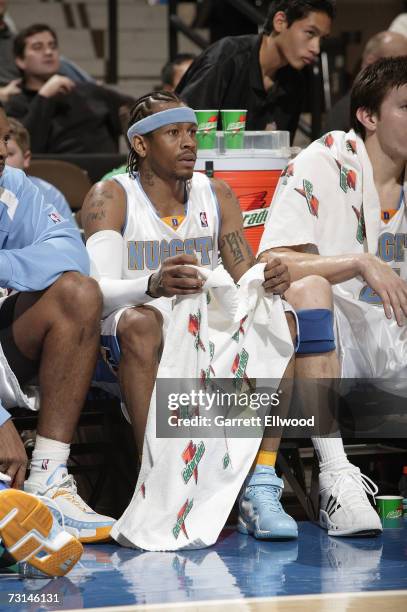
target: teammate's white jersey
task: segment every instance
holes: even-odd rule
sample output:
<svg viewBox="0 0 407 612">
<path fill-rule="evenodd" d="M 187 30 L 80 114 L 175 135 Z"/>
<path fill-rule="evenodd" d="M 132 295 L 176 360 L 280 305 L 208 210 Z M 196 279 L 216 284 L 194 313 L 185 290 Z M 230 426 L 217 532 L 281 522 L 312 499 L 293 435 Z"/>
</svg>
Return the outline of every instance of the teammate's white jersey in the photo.
<svg viewBox="0 0 407 612">
<path fill-rule="evenodd" d="M 402 279 L 407 281 L 407 263 L 406 259 L 407 239 L 407 218 L 404 193 L 402 195 L 400 206 L 395 215 L 388 221 L 381 221 L 378 240 L 378 246 L 376 255 L 384 262 L 390 265 L 393 269 Z M 381 304 L 381 299 L 369 286 L 364 283 L 359 295 L 359 299 L 368 303 L 377 305 Z"/>
<path fill-rule="evenodd" d="M 148 275 L 159 269 L 164 260 L 171 256 L 182 254 L 197 254 L 198 265 L 214 269 L 218 263 L 218 243 L 220 220 L 220 214 L 217 199 L 207 176 L 194 172 L 192 180 L 187 182 L 187 198 L 184 221 L 172 228 L 160 218 L 154 206 L 144 191 L 138 177 L 132 178 L 127 174 L 116 175 L 114 179 L 125 189 L 127 197 L 127 217 L 123 235 L 126 246 L 123 254 L 122 279 L 132 279 Z M 174 225 L 178 221 L 174 216 Z"/>
</svg>

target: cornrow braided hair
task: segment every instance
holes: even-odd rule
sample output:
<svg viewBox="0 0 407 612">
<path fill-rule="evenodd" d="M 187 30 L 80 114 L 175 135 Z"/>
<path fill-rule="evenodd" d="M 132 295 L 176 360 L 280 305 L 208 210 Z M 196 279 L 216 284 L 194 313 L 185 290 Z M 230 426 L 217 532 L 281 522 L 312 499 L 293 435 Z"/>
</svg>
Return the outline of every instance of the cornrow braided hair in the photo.
<svg viewBox="0 0 407 612">
<path fill-rule="evenodd" d="M 156 102 L 164 102 L 182 104 L 182 101 L 175 93 L 167 91 L 158 91 L 149 93 L 137 99 L 134 106 L 131 111 L 128 125 L 128 129 L 136 122 L 154 114 L 153 105 Z M 128 158 L 126 171 L 132 176 L 139 171 L 139 156 L 131 146 Z"/>
</svg>

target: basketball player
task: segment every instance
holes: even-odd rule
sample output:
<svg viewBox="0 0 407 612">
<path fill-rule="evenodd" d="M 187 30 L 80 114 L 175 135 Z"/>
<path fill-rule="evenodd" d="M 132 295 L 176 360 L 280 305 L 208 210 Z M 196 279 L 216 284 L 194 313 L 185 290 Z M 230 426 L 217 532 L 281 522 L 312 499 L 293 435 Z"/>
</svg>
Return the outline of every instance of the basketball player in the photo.
<svg viewBox="0 0 407 612">
<path fill-rule="evenodd" d="M 380 387 L 404 396 L 406 392 L 407 364 L 407 338 L 406 334 L 407 294 L 405 252 L 407 237 L 405 165 L 407 158 L 407 80 L 406 57 L 382 59 L 367 67 L 358 75 L 351 93 L 351 113 L 353 129 L 348 132 L 331 132 L 313 143 L 296 158 L 280 180 L 259 250 L 263 261 L 276 252 L 289 267 L 292 280 L 300 283 L 310 275 L 319 274 L 332 286 L 340 362 L 328 367 L 347 378 L 374 378 Z M 321 494 L 320 522 L 331 531 L 347 535 L 352 525 L 366 520 L 374 525 L 373 509 L 363 503 L 363 490 L 369 490 L 369 483 L 357 470 L 348 464 L 338 440 L 318 440 L 315 445 L 323 460 L 323 468 L 320 476 Z M 301 363 L 303 377 L 315 377 L 315 369 L 309 356 L 304 356 L 296 361 Z M 350 498 L 354 500 L 355 511 L 346 518 L 344 505 Z M 322 355 L 320 368 L 327 368 Z"/>
<path fill-rule="evenodd" d="M 83 215 L 87 244 L 94 276 L 98 278 L 104 297 L 104 318 L 102 322 L 102 349 L 109 368 L 99 369 L 98 380 L 111 382 L 110 391 L 121 394 L 129 413 L 138 445 L 141 451 L 149 403 L 157 370 L 164 329 L 171 314 L 171 297 L 175 295 L 189 295 L 201 290 L 202 282 L 190 264 L 216 268 L 218 248 L 225 267 L 236 282 L 255 262 L 244 237 L 241 212 L 236 198 L 228 186 L 220 181 L 211 181 L 204 175 L 193 172 L 196 156 L 196 120 L 193 112 L 174 94 L 158 92 L 142 97 L 133 109 L 128 134 L 132 149 L 129 159 L 129 173 L 93 187 L 84 204 Z M 274 466 L 278 440 L 263 441 L 254 471 L 249 477 L 241 502 L 240 530 L 258 537 L 266 538 L 297 537 L 297 528 L 293 519 L 283 512 L 279 500 L 282 490 L 282 481 L 275 475 Z M 271 257 L 265 269 L 265 290 L 282 295 L 290 282 L 278 259 Z M 313 277 L 303 283 L 303 295 L 310 294 L 308 309 L 324 308 L 326 297 L 323 291 L 327 281 Z M 319 349 L 332 351 L 332 341 L 316 338 Z M 302 309 L 301 294 L 297 291 L 296 307 Z M 289 323 L 294 336 L 293 320 Z"/>
</svg>

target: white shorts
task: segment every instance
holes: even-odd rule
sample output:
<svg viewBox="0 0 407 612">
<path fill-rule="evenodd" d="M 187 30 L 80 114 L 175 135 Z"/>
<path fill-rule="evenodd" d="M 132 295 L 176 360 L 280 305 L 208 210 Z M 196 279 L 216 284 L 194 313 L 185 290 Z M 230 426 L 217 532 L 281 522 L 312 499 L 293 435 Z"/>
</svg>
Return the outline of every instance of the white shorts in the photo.
<svg viewBox="0 0 407 612">
<path fill-rule="evenodd" d="M 398 395 L 407 396 L 407 324 L 400 328 L 393 317 L 390 321 L 386 318 L 382 307 L 369 304 L 335 292 L 334 296 L 337 345 L 342 367 L 342 378 L 371 378 L 377 380 L 377 386 Z"/>
<path fill-rule="evenodd" d="M 39 410 L 39 393 L 36 387 L 29 386 L 25 387 L 23 391 L 14 373 L 10 367 L 0 344 L 0 396 L 3 407 L 7 409 L 18 407 L 23 407 L 35 410 Z M 8 297 L 0 297 L 0 310 L 7 298 Z"/>
</svg>

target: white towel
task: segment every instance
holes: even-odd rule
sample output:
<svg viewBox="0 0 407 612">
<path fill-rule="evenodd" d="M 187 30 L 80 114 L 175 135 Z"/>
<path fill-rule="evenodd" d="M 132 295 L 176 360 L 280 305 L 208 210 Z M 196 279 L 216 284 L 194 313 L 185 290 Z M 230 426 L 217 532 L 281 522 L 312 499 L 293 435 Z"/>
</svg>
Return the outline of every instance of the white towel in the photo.
<svg viewBox="0 0 407 612">
<path fill-rule="evenodd" d="M 223 438 L 157 438 L 155 401 L 153 396 L 148 419 L 142 465 L 135 493 L 129 506 L 112 530 L 112 536 L 121 544 L 153 551 L 206 547 L 215 543 L 224 525 L 260 444 L 262 428 L 258 438 L 226 438 L 222 430 Z M 198 268 L 206 280 L 202 294 L 178 298 L 166 337 L 164 350 L 157 378 L 185 379 L 186 389 L 189 379 L 242 377 L 269 379 L 274 389 L 276 379 L 280 380 L 293 353 L 293 346 L 281 299 L 276 296 L 266 296 L 262 287 L 264 276 L 264 263 L 250 269 L 242 278 L 238 289 L 222 266 L 213 271 Z M 197 470 L 186 469 L 191 461 Z"/>
</svg>

